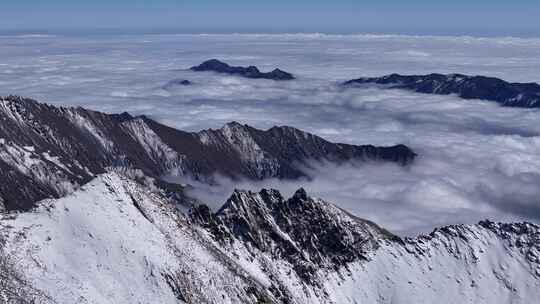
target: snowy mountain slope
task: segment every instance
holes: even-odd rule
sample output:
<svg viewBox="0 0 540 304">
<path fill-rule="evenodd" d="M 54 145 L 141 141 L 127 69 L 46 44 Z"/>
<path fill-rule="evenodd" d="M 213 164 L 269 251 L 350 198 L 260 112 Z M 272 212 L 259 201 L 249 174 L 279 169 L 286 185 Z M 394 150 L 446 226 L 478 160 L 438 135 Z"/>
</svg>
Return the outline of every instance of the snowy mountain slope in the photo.
<svg viewBox="0 0 540 304">
<path fill-rule="evenodd" d="M 107 174 L 99 177 L 73 194 L 61 199 L 42 202 L 36 210 L 16 215 L 7 215 L 0 221 L 4 253 L 14 257 L 18 268 L 35 288 L 44 292 L 58 303 L 181 303 L 185 301 L 192 303 L 251 303 L 255 299 L 264 297 L 264 291 L 259 292 L 257 283 L 244 276 L 214 251 L 187 223 L 184 218 L 174 212 L 170 203 L 157 195 L 144 190 L 140 186 L 116 174 Z"/>
<path fill-rule="evenodd" d="M 197 133 L 184 132 L 164 126 L 146 117 L 133 117 L 127 113 L 111 115 L 79 108 L 59 108 L 16 96 L 0 97 L 0 169 L 5 173 L 0 176 L 0 210 L 25 210 L 31 208 L 35 202 L 47 198 L 63 196 L 89 181 L 98 174 L 106 172 L 108 167 L 119 167 L 139 169 L 149 176 L 158 178 L 169 172 L 192 176 L 203 181 L 210 181 L 215 174 L 252 179 L 260 179 L 269 177 L 296 178 L 306 174 L 294 164 L 313 158 L 331 161 L 341 161 L 350 159 L 388 161 L 404 165 L 412 162 L 416 154 L 403 145 L 392 147 L 354 146 L 330 143 L 313 135 L 291 128 L 294 132 L 283 132 L 276 137 L 275 132 L 286 127 L 263 131 L 235 123 L 228 124 L 219 130 L 208 130 Z M 275 145 L 276 140 L 282 140 L 286 145 Z"/>
<path fill-rule="evenodd" d="M 109 115 L 80 108 L 57 108 L 28 99 L 12 96 L 0 99 L 0 152 L 1 156 L 0 165 L 10 174 L 1 176 L 2 186 L 0 195 L 5 209 L 27 209 L 36 201 L 49 197 L 60 197 L 90 180 L 97 174 L 104 173 L 107 166 L 132 165 L 149 173 L 158 173 L 161 164 L 167 164 L 166 160 L 155 162 L 149 157 L 141 143 L 132 139 L 120 126 L 122 121 L 119 116 Z"/>
<path fill-rule="evenodd" d="M 350 299 L 361 299 L 360 303 L 533 303 L 540 298 L 540 246 L 540 227 L 528 223 L 514 224 L 498 224 L 490 222 L 482 222 L 476 225 L 453 226 L 435 230 L 431 235 L 406 240 L 405 244 L 397 247 L 395 243 L 385 243 L 370 258 L 370 262 L 362 264 L 356 263 L 349 266 L 348 277 L 344 280 L 336 274 L 331 274 L 324 285 L 338 303 L 355 303 Z"/>
<path fill-rule="evenodd" d="M 460 225 L 436 229 L 433 233 L 415 238 L 401 239 L 370 222 L 352 216 L 328 203 L 307 197 L 304 191 L 300 189 L 290 200 L 285 200 L 275 191 L 264 190 L 259 193 L 236 192 L 213 218 L 213 225 L 205 224 L 218 238 L 232 239 L 232 247 L 241 252 L 248 252 L 265 268 L 264 272 L 281 279 L 295 296 L 303 295 L 308 303 L 456 303 L 456 298 L 461 303 L 529 303 L 540 296 L 540 227 L 530 223 L 508 224 L 499 224 L 487 221 L 474 225 Z M 298 282 L 309 285 L 310 293 L 302 294 L 296 288 Z M 284 272 L 276 263 L 268 263 L 267 259 L 278 260 L 293 270 Z"/>
<path fill-rule="evenodd" d="M 214 214 L 201 205 L 188 216 L 177 212 L 172 204 L 158 191 L 154 191 L 118 173 L 107 173 L 98 177 L 72 194 L 60 199 L 43 201 L 32 212 L 4 214 L 0 220 L 0 257 L 10 257 L 13 272 L 7 274 L 11 283 L 14 271 L 27 282 L 25 287 L 14 290 L 39 295 L 39 303 L 345 303 L 512 303 L 529 303 L 540 297 L 540 227 L 529 223 L 513 224 L 498 224 L 490 222 L 441 228 L 429 235 L 401 240 L 373 223 L 355 217 L 326 202 L 311 198 L 302 190 L 286 201 L 276 190 L 264 190 L 259 193 L 236 191 L 220 210 Z M 0 289 L 0 299 L 8 291 Z"/>
</svg>

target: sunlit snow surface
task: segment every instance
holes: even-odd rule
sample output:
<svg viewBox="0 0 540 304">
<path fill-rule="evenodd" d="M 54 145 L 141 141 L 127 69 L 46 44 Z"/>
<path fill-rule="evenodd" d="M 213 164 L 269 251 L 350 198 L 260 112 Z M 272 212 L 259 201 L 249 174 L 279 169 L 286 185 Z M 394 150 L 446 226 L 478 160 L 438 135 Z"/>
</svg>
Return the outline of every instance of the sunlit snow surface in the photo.
<svg viewBox="0 0 540 304">
<path fill-rule="evenodd" d="M 486 101 L 466 101 L 450 96 L 435 96 L 372 88 L 343 90 L 337 86 L 338 82 L 362 76 L 378 76 L 389 73 L 422 74 L 434 72 L 476 74 L 499 77 L 509 81 L 540 82 L 540 39 L 451 37 L 284 35 L 118 35 L 108 36 L 0 36 L 0 95 L 17 94 L 58 105 L 78 105 L 98 110 L 147 115 L 169 125 L 188 130 L 215 128 L 233 120 L 263 128 L 275 125 L 291 125 L 322 136 L 330 140 L 358 144 L 407 144 L 421 156 L 410 170 L 387 166 L 351 166 L 314 168 L 314 181 L 289 183 L 274 181 L 234 184 L 224 180 L 222 187 L 198 192 L 216 206 L 236 187 L 257 188 L 270 185 L 282 189 L 287 195 L 302 184 L 312 194 L 337 203 L 361 217 L 368 218 L 396 232 L 412 233 L 451 223 L 470 223 L 485 218 L 508 221 L 522 219 L 540 222 L 540 113 L 536 110 L 503 108 Z M 287 82 L 246 79 L 208 73 L 194 73 L 185 69 L 211 58 L 217 58 L 235 65 L 257 65 L 263 72 L 278 67 L 296 75 L 298 80 Z M 193 86 L 163 87 L 172 79 L 189 79 Z"/>
<path fill-rule="evenodd" d="M 111 173 L 100 176 L 73 193 L 61 199 L 42 201 L 36 210 L 16 215 L 3 214 L 0 218 L 0 236 L 3 242 L 2 251 L 16 269 L 26 277 L 30 285 L 59 303 L 262 303 L 252 296 L 255 289 L 269 294 L 277 285 L 287 298 L 263 303 L 348 303 L 457 303 L 507 303 L 532 303 L 540 297 L 538 228 L 531 225 L 490 225 L 453 226 L 421 237 L 400 242 L 378 239 L 380 247 L 367 249 L 365 260 L 358 260 L 338 269 L 320 267 L 311 281 L 302 281 L 295 266 L 287 258 L 260 251 L 255 247 L 238 239 L 229 245 L 216 243 L 206 231 L 179 215 L 163 197 L 118 174 Z M 331 221 L 349 222 L 354 219 L 323 202 L 319 202 L 329 225 Z M 272 230 L 291 240 L 291 232 L 285 232 L 271 219 Z M 360 228 L 359 232 L 369 240 L 370 235 Z M 0 289 L 0 300 L 4 298 L 6 289 Z M 287 219 L 302 222 L 301 217 Z M 36 303 L 50 303 L 54 301 L 36 301 Z M 281 245 L 271 241 L 279 250 Z M 249 199 L 245 192 L 241 199 Z M 355 229 L 348 225 L 350 234 Z M 302 253 L 309 255 L 307 248 Z"/>
</svg>

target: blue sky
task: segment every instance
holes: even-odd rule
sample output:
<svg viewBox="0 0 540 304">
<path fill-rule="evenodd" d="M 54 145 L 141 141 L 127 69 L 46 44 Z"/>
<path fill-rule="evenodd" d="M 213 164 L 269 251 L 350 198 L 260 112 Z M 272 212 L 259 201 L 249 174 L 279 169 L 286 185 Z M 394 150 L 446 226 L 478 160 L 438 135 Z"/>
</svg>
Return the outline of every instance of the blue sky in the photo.
<svg viewBox="0 0 540 304">
<path fill-rule="evenodd" d="M 274 0 L 270 1 L 252 0 L 211 1 L 207 0 L 95 0 L 91 1 L 63 0 L 2 0 L 0 12 L 0 26 L 2 30 L 33 30 L 114 28 L 119 29 L 166 29 L 189 32 L 212 31 L 234 31 L 247 32 L 268 31 L 289 32 L 293 31 L 346 32 L 392 31 L 401 32 L 456 32 L 481 31 L 497 33 L 539 33 L 540 1 L 534 0 L 474 0 L 433 1 L 421 0 L 398 1 L 394 0 L 335 0 L 331 1 L 311 0 Z"/>
</svg>

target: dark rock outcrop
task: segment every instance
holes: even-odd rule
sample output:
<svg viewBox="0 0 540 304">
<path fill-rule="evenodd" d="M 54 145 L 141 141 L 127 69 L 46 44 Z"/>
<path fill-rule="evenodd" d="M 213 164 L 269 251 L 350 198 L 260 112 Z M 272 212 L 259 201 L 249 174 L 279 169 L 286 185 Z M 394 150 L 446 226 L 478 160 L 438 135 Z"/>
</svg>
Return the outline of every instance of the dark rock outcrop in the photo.
<svg viewBox="0 0 540 304">
<path fill-rule="evenodd" d="M 284 80 L 292 80 L 296 78 L 293 75 L 287 72 L 283 71 L 279 69 L 274 69 L 273 71 L 264 73 L 260 71 L 257 67 L 253 66 L 246 67 L 232 66 L 229 65 L 216 59 L 208 60 L 197 66 L 191 67 L 190 70 L 195 71 L 209 71 L 239 76 L 247 78 L 259 79 Z"/>
<path fill-rule="evenodd" d="M 452 74 L 446 75 L 440 74 L 418 75 L 406 75 L 392 74 L 387 76 L 372 78 L 361 78 L 348 81 L 343 84 L 345 86 L 351 86 L 369 84 L 376 84 L 384 86 L 385 88 L 402 89 L 422 93 L 444 95 L 455 94 L 464 99 L 477 99 L 493 101 L 505 106 L 513 107 L 536 108 L 540 107 L 540 85 L 536 83 L 511 83 L 497 78 L 480 76 L 470 76 L 458 74 Z"/>
<path fill-rule="evenodd" d="M 365 254 L 377 248 L 380 240 L 395 240 L 395 236 L 371 222 L 358 218 L 327 202 L 309 197 L 304 189 L 299 189 L 290 199 L 284 199 L 278 191 L 264 189 L 258 193 L 236 190 L 219 211 L 212 213 L 206 206 L 198 206 L 190 217 L 212 233 L 217 240 L 225 246 L 229 243 L 237 240 L 249 244 L 259 251 L 272 254 L 276 259 L 284 259 L 291 263 L 299 276 L 309 282 L 318 269 L 339 269 L 354 261 L 365 259 Z"/>
<path fill-rule="evenodd" d="M 307 164 L 311 161 L 328 161 L 334 163 L 339 163 L 351 160 L 392 162 L 404 166 L 412 163 L 416 155 L 411 149 L 403 145 L 399 145 L 388 147 L 377 147 L 369 145 L 356 146 L 352 145 L 331 143 L 319 137 L 294 128 L 285 126 L 272 128 L 268 130 L 261 130 L 234 122 L 229 123 L 220 129 L 210 129 L 195 133 L 180 131 L 160 124 L 152 120 L 146 119 L 146 123 L 161 139 L 165 144 L 184 156 L 183 169 L 197 179 L 204 181 L 216 173 L 232 178 L 247 178 L 257 180 L 268 178 L 295 179 L 308 176 L 305 171 L 298 164 Z"/>
<path fill-rule="evenodd" d="M 173 79 L 161 87 L 165 90 L 167 90 L 174 89 L 175 87 L 184 86 L 189 86 L 193 84 L 191 81 L 184 79 Z"/>
</svg>

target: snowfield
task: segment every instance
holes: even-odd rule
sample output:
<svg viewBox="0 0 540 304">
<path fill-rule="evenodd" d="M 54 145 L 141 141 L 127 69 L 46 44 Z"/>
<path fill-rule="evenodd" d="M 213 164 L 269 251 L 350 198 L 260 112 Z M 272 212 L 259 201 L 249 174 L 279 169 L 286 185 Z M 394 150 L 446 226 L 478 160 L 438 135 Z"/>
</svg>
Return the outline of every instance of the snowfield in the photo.
<svg viewBox="0 0 540 304">
<path fill-rule="evenodd" d="M 18 287 L 14 293 L 28 297 L 28 289 L 33 291 L 31 298 L 37 303 L 418 303 L 527 303 L 540 298 L 540 228 L 532 224 L 500 224 L 485 222 L 475 225 L 447 227 L 435 230 L 432 234 L 411 239 L 398 240 L 380 238 L 377 248 L 370 249 L 365 260 L 358 260 L 333 269 L 322 267 L 316 270 L 312 280 L 308 281 L 298 274 L 291 261 L 257 249 L 253 244 L 235 235 L 230 242 L 222 243 L 212 236 L 213 232 L 198 225 L 187 215 L 180 213 L 158 192 L 154 192 L 117 173 L 108 173 L 99 176 L 69 196 L 60 199 L 43 201 L 31 212 L 3 215 L 0 221 L 0 256 L 9 257 L 17 274 L 23 277 L 25 288 Z M 0 290 L 0 302 L 7 303 L 10 295 L 15 290 Z M 282 230 L 280 237 L 295 243 L 295 237 Z M 343 212 L 338 222 L 346 222 L 353 218 Z M 15 280 L 15 275 L 3 272 L 2 279 Z M 335 218 L 336 209 L 327 218 Z"/>
<path fill-rule="evenodd" d="M 4 254 L 13 255 L 20 270 L 34 287 L 45 292 L 58 303 L 182 303 L 180 297 L 191 303 L 240 303 L 239 297 L 250 298 L 240 290 L 245 285 L 241 276 L 230 271 L 220 257 L 215 255 L 185 222 L 172 211 L 172 207 L 159 197 L 141 190 L 137 185 L 114 174 L 100 176 L 72 195 L 55 201 L 44 201 L 35 212 L 19 214 L 13 220 L 8 216 L 2 220 L 1 227 L 7 244 L 3 247 Z M 194 293 L 179 295 L 175 290 L 184 288 Z"/>
</svg>

